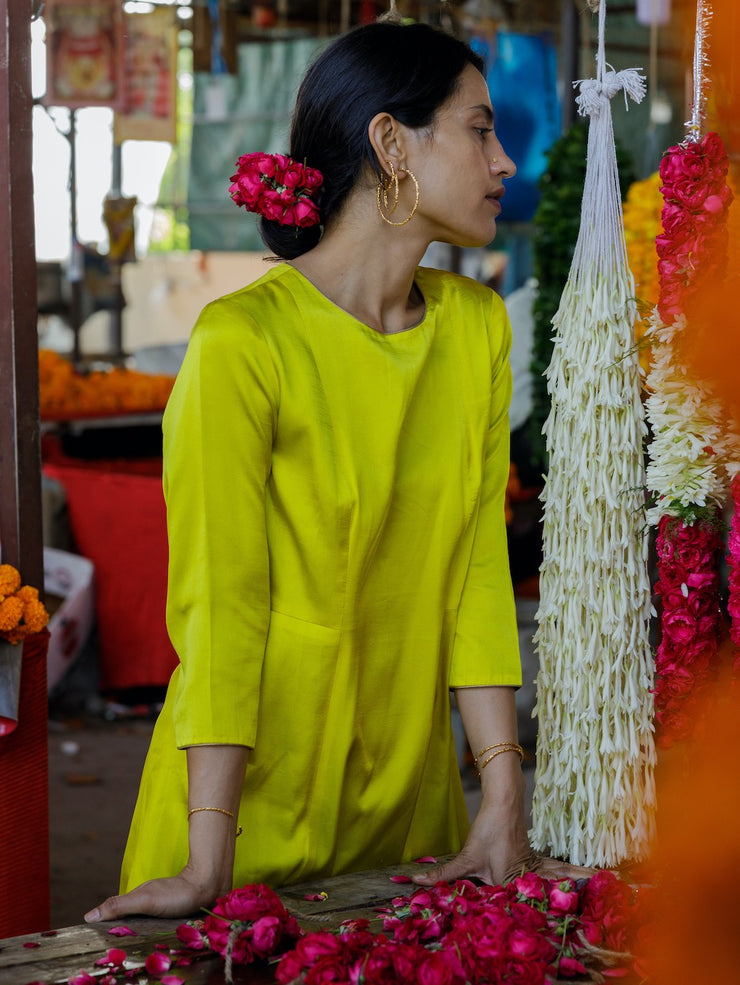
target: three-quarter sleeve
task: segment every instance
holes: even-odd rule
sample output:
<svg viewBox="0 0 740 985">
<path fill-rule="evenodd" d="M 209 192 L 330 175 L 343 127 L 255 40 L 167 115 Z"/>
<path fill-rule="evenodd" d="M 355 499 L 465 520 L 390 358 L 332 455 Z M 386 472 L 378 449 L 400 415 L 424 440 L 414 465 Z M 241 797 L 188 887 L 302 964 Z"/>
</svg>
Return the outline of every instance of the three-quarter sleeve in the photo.
<svg viewBox="0 0 740 985">
<path fill-rule="evenodd" d="M 485 440 L 482 482 L 470 559 L 459 606 L 450 672 L 450 687 L 501 685 L 519 686 L 521 682 L 521 666 L 515 608 L 508 556 L 504 501 L 510 466 L 508 413 L 512 390 L 512 380 L 509 359 L 511 344 L 511 328 L 502 301 L 493 295 L 488 337 L 491 362 L 491 388 L 489 425 Z"/>
<path fill-rule="evenodd" d="M 255 745 L 262 666 L 270 618 L 270 576 L 265 520 L 265 487 L 269 475 L 279 396 L 279 382 L 269 348 L 259 329 L 236 302 L 227 298 L 207 306 L 196 324 L 164 418 L 164 479 L 169 547 L 167 627 L 181 664 L 176 677 L 174 708 L 175 737 L 178 747 L 207 743 Z"/>
</svg>

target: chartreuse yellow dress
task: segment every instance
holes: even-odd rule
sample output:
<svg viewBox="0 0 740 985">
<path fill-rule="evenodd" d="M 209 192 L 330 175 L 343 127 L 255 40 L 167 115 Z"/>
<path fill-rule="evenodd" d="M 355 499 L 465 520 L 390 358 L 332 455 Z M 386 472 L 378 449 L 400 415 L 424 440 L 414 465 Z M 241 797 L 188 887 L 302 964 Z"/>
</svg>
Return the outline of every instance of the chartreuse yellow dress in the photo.
<svg viewBox="0 0 740 985">
<path fill-rule="evenodd" d="M 469 828 L 450 724 L 449 687 L 521 683 L 515 612 L 507 558 L 503 498 L 508 475 L 509 326 L 502 301 L 486 287 L 449 273 L 419 267 L 417 282 L 427 304 L 420 324 L 399 334 L 381 335 L 332 303 L 289 264 L 279 264 L 255 283 L 207 306 L 196 324 L 164 418 L 164 479 L 170 548 L 168 629 L 180 659 L 153 735 L 124 860 L 122 892 L 147 879 L 177 873 L 187 860 L 186 746 L 207 742 L 252 746 L 241 798 L 234 885 L 263 881 L 274 886 L 458 850 Z"/>
</svg>

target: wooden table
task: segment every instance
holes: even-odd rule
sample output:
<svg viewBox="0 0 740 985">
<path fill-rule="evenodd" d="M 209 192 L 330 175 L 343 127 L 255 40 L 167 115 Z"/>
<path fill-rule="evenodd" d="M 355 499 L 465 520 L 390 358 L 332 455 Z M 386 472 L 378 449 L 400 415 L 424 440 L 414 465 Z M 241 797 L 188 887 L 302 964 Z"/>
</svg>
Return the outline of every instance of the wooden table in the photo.
<svg viewBox="0 0 740 985">
<path fill-rule="evenodd" d="M 5 985 L 27 985 L 31 983 L 60 984 L 83 970 L 91 974 L 101 974 L 93 963 L 114 947 L 125 950 L 130 961 L 138 961 L 142 964 L 158 943 L 181 948 L 175 932 L 183 919 L 124 918 L 118 921 L 92 925 L 79 925 L 58 930 L 53 936 L 34 934 L 0 940 L 0 984 Z M 349 874 L 285 888 L 280 893 L 283 902 L 305 930 L 336 929 L 343 920 L 363 918 L 380 921 L 375 907 L 386 905 L 395 897 L 410 895 L 417 887 L 412 884 L 398 884 L 390 881 L 390 875 L 419 873 L 421 866 L 411 863 L 385 869 Z M 225 985 L 223 958 L 210 952 L 202 955 L 193 952 L 195 959 L 189 967 L 171 969 L 189 985 Z M 269 965 L 234 967 L 234 982 L 243 985 L 265 985 L 274 981 Z M 120 938 L 109 935 L 110 927 L 122 924 L 137 932 L 137 936 Z M 326 900 L 310 902 L 303 899 L 305 894 L 327 893 Z M 35 947 L 24 946 L 30 943 L 39 945 Z"/>
</svg>

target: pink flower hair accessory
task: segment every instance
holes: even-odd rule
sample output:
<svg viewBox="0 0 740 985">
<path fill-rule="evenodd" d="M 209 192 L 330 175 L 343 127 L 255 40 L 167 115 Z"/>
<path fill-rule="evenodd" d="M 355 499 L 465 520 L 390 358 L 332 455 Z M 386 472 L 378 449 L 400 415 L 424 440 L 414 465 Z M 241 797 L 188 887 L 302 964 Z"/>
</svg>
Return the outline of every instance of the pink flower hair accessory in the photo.
<svg viewBox="0 0 740 985">
<path fill-rule="evenodd" d="M 235 204 L 281 225 L 306 228 L 320 223 L 320 214 L 314 198 L 323 181 L 323 176 L 318 170 L 299 163 L 284 155 L 256 152 L 241 156 L 237 163 L 237 173 L 231 176 L 230 195 Z"/>
</svg>

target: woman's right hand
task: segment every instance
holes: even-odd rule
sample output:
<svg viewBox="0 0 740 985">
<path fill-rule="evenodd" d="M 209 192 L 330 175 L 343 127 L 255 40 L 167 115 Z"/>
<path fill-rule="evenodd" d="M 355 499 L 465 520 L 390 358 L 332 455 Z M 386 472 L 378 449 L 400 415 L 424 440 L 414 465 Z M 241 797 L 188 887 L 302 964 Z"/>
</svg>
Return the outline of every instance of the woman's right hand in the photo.
<svg viewBox="0 0 740 985">
<path fill-rule="evenodd" d="M 126 915 L 142 915 L 166 918 L 188 917 L 197 914 L 203 907 L 210 908 L 218 897 L 227 893 L 231 887 L 219 887 L 204 883 L 186 866 L 177 876 L 150 880 L 123 895 L 109 897 L 97 907 L 85 914 L 84 920 L 89 923 L 111 920 L 117 920 Z"/>
</svg>

